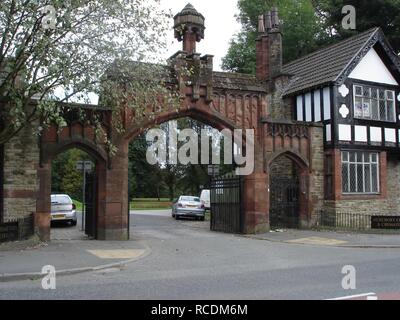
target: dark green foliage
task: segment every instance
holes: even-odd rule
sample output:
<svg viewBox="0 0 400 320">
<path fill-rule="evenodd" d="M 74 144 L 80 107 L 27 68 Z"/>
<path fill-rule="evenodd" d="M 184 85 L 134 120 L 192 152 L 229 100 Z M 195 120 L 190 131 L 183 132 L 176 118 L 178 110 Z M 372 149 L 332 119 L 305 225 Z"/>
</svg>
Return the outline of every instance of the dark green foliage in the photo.
<svg viewBox="0 0 400 320">
<path fill-rule="evenodd" d="M 162 169 L 158 166 L 149 165 L 146 159 L 146 155 L 148 144 L 145 138 L 145 134 L 132 141 L 129 148 L 129 194 L 130 198 L 160 198 L 165 188 L 164 182 L 162 178 Z"/>
<path fill-rule="evenodd" d="M 371 1 L 359 0 L 313 0 L 316 10 L 318 15 L 324 23 L 324 27 L 329 37 L 324 39 L 329 43 L 339 41 L 348 37 L 375 27 L 381 27 L 396 52 L 400 54 L 400 0 L 375 0 Z M 356 11 L 356 30 L 344 30 L 342 27 L 342 20 L 344 16 L 341 9 L 346 5 L 351 5 L 355 7 Z M 325 44 L 322 41 L 321 45 Z"/>
<path fill-rule="evenodd" d="M 231 40 L 230 48 L 223 60 L 223 69 L 229 71 L 255 74 L 255 63 L 256 59 L 255 44 L 257 33 L 258 16 L 268 11 L 274 6 L 278 7 L 282 24 L 281 28 L 283 35 L 283 54 L 284 64 L 289 62 L 328 45 L 342 40 L 348 37 L 375 27 L 381 27 L 396 52 L 400 54 L 400 0 L 376 0 L 370 1 L 358 0 L 238 0 L 239 13 L 238 18 L 242 25 L 242 31 Z M 356 9 L 356 30 L 343 30 L 342 21 L 345 16 L 342 12 L 342 8 L 346 5 L 353 5 Z"/>
<path fill-rule="evenodd" d="M 82 194 L 83 176 L 82 172 L 76 169 L 76 161 L 93 161 L 86 153 L 78 149 L 71 149 L 61 154 L 53 161 L 52 166 L 52 193 L 63 193 L 67 194 L 75 200 L 82 201 Z"/>
<path fill-rule="evenodd" d="M 130 169 L 129 174 L 130 198 L 167 198 L 171 200 L 183 194 L 188 195 L 199 195 L 201 191 L 201 187 L 207 186 L 211 180 L 208 174 L 208 165 L 173 165 L 169 164 L 159 165 L 149 165 L 146 160 L 146 153 L 148 146 L 144 135 L 133 140 L 130 146 L 129 157 Z M 201 129 L 210 128 L 202 123 L 189 118 L 178 119 L 178 130 L 189 128 L 193 129 L 198 133 L 199 139 L 199 148 L 200 146 Z M 221 165 L 221 173 L 231 172 L 233 167 L 231 166 Z M 161 129 L 168 133 L 169 128 L 167 123 L 161 125 Z M 184 144 L 184 142 L 180 142 L 178 147 Z M 202 154 L 199 151 L 199 160 Z"/>
<path fill-rule="evenodd" d="M 255 73 L 255 40 L 257 37 L 258 16 L 270 10 L 274 6 L 278 7 L 280 17 L 282 21 L 281 29 L 283 34 L 283 57 L 285 62 L 291 61 L 313 51 L 317 48 L 317 42 L 319 37 L 323 36 L 320 22 L 315 13 L 311 0 L 269 0 L 265 1 L 255 0 L 239 0 L 238 5 L 240 12 L 237 18 L 242 24 L 242 31 L 231 40 L 231 44 L 228 52 L 226 56 L 223 60 L 223 69 L 231 71 L 246 73 Z"/>
</svg>

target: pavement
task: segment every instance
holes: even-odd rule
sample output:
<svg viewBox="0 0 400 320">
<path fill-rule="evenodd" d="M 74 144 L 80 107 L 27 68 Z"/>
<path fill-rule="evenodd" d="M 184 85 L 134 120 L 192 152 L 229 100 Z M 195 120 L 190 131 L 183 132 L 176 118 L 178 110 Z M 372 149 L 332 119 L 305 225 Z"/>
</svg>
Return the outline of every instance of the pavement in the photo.
<svg viewBox="0 0 400 320">
<path fill-rule="evenodd" d="M 351 248 L 400 248 L 400 232 L 395 234 L 350 233 L 342 232 L 323 231 L 284 229 L 273 231 L 268 233 L 256 235 L 245 235 L 245 237 L 273 242 L 278 242 L 296 245 L 306 245 L 325 246 Z"/>
<path fill-rule="evenodd" d="M 120 242 L 116 241 L 98 241 L 90 240 L 81 230 L 80 224 L 74 227 L 59 224 L 51 228 L 51 243 L 41 243 L 35 238 L 29 240 L 3 244 L 0 245 L 0 282 L 30 279 L 35 279 L 43 277 L 42 272 L 43 267 L 49 265 L 55 267 L 57 275 L 68 275 L 92 271 L 106 270 L 112 268 L 122 268 L 128 263 L 135 261 L 148 255 L 151 251 L 143 242 L 136 240 Z"/>
</svg>

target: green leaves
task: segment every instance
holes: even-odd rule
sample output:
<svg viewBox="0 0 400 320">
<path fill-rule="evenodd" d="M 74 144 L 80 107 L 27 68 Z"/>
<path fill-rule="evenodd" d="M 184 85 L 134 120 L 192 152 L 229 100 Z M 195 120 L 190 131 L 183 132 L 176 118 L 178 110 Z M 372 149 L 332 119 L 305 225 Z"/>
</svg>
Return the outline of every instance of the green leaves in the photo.
<svg viewBox="0 0 400 320">
<path fill-rule="evenodd" d="M 280 19 L 282 24 L 281 28 L 283 35 L 283 58 L 285 63 L 289 62 L 315 50 L 317 46 L 317 40 L 321 31 L 321 24 L 315 13 L 311 0 L 282 0 L 278 1 L 270 0 L 265 1 L 255 0 L 239 0 L 238 5 L 240 12 L 237 18 L 242 24 L 242 31 L 232 39 L 230 47 L 226 57 L 223 60 L 223 68 L 227 70 L 246 73 L 255 73 L 255 42 L 257 35 L 258 16 L 271 10 L 274 6 L 278 7 Z"/>
<path fill-rule="evenodd" d="M 9 106 L 4 115 L 6 124 L 16 133 L 20 127 L 39 118 L 44 118 L 47 124 L 53 121 L 61 125 L 64 116 L 53 102 L 90 102 L 89 93 L 100 95 L 104 94 L 104 88 L 108 86 L 113 93 L 113 99 L 102 99 L 111 103 L 104 105 L 111 108 L 119 108 L 123 105 L 132 108 L 145 108 L 144 103 L 154 103 L 154 98 L 166 93 L 161 82 L 152 81 L 160 74 L 158 65 L 153 62 L 159 63 L 159 52 L 164 48 L 170 15 L 160 9 L 159 0 L 99 0 L 95 1 L 79 0 L 62 1 L 54 0 L 50 3 L 56 11 L 56 23 L 54 29 L 43 29 L 42 24 L 45 14 L 41 11 L 50 2 L 46 0 L 2 0 L 0 7 L 0 97 L 9 102 Z M 116 60 L 125 63 L 124 78 L 128 83 L 129 90 L 123 93 L 116 82 L 108 83 L 107 74 Z M 140 74 L 135 74 L 129 68 L 133 61 L 154 63 L 144 71 L 134 69 Z M 33 107 L 31 101 L 34 96 L 38 104 Z M 4 141 L 10 137 L 0 137 L 0 141 Z M 115 118 L 116 123 L 122 119 Z"/>
<path fill-rule="evenodd" d="M 400 54 L 400 41 L 399 37 L 400 29 L 400 0 L 378 0 L 370 1 L 348 0 L 329 0 L 313 1 L 317 13 L 323 23 L 324 28 L 329 36 L 323 39 L 322 44 L 336 42 L 348 37 L 375 27 L 381 27 L 396 52 Z M 341 9 L 346 5 L 351 5 L 355 7 L 356 11 L 356 30 L 344 30 L 342 27 L 342 20 L 344 16 Z"/>
</svg>

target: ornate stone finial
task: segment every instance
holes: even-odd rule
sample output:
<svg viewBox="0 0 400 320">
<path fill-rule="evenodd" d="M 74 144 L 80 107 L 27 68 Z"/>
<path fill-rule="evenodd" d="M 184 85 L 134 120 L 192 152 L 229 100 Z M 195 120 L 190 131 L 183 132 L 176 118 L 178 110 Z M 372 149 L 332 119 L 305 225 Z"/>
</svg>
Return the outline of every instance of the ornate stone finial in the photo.
<svg viewBox="0 0 400 320">
<path fill-rule="evenodd" d="M 258 24 L 258 32 L 261 33 L 265 33 L 264 15 L 260 15 L 259 17 Z"/>
<path fill-rule="evenodd" d="M 273 29 L 279 29 L 280 25 L 279 17 L 278 13 L 278 9 L 277 7 L 273 7 L 271 13 L 272 30 Z"/>
<path fill-rule="evenodd" d="M 265 24 L 266 24 L 265 26 L 268 33 L 272 28 L 271 12 L 269 10 L 265 15 Z"/>
<path fill-rule="evenodd" d="M 183 41 L 183 51 L 190 53 L 196 53 L 196 42 L 200 42 L 204 37 L 205 24 L 205 20 L 204 16 L 197 11 L 189 2 L 183 10 L 174 17 L 174 21 L 175 37 L 179 41 Z"/>
</svg>

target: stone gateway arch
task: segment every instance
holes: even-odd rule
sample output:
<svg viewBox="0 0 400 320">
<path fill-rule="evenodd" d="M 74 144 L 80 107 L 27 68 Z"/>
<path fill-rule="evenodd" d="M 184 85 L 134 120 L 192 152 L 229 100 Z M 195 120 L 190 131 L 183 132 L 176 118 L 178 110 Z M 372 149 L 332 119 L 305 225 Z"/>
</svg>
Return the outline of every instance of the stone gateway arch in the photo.
<svg viewBox="0 0 400 320">
<path fill-rule="evenodd" d="M 72 117 L 67 126 L 60 130 L 54 126 L 49 128 L 39 139 L 37 154 L 35 172 L 38 182 L 35 190 L 28 190 L 22 185 L 12 189 L 5 186 L 4 195 L 4 203 L 11 203 L 9 199 L 22 198 L 34 198 L 35 205 L 35 228 L 41 239 L 46 241 L 50 239 L 51 205 L 50 201 L 51 187 L 51 162 L 58 154 L 70 148 L 80 148 L 96 159 L 95 238 L 101 240 L 127 240 L 129 236 L 128 199 L 128 149 L 130 141 L 152 126 L 171 120 L 183 117 L 190 117 L 218 129 L 253 129 L 255 133 L 255 169 L 253 174 L 243 177 L 242 211 L 245 233 L 256 233 L 265 232 L 270 229 L 270 168 L 274 165 L 281 163 L 279 159 L 285 158 L 281 170 L 292 171 L 296 169 L 299 189 L 298 206 L 299 227 L 308 227 L 312 225 L 316 214 L 323 202 L 323 140 L 323 127 L 317 124 L 292 121 L 291 103 L 282 98 L 282 90 L 290 80 L 290 75 L 282 73 L 282 36 L 277 22 L 269 28 L 263 28 L 257 41 L 257 74 L 253 75 L 219 72 L 213 71 L 213 55 L 200 55 L 196 50 L 196 43 L 204 39 L 205 19 L 190 3 L 174 17 L 175 38 L 183 43 L 183 48 L 168 60 L 168 68 L 174 69 L 176 76 L 174 80 L 183 98 L 179 110 L 165 108 L 153 119 L 144 119 L 140 125 L 131 119 L 132 115 L 127 109 L 124 124 L 124 134 L 117 133 L 112 126 L 112 113 L 106 109 L 94 109 L 90 106 L 79 106 L 89 115 L 94 112 L 101 113 L 101 124 L 105 131 L 109 132 L 117 151 L 113 156 L 108 155 L 105 145 L 96 140 L 94 128 L 77 120 Z M 185 75 L 178 69 L 183 65 L 193 66 L 195 71 L 191 82 L 184 81 Z M 273 10 L 274 22 L 278 21 L 277 12 Z M 6 145 L 4 152 L 8 153 Z"/>
</svg>

